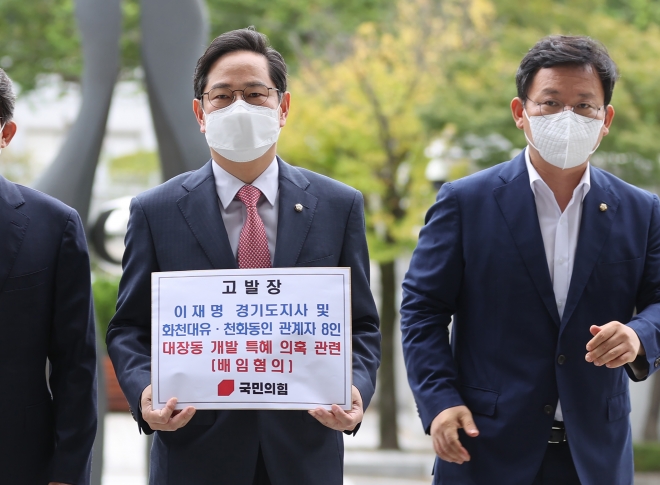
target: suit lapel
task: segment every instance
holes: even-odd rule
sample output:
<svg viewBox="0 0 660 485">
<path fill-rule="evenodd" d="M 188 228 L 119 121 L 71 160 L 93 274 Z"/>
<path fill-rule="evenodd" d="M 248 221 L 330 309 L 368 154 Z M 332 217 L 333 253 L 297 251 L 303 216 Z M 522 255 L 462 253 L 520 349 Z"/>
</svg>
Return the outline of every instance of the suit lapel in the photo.
<svg viewBox="0 0 660 485">
<path fill-rule="evenodd" d="M 304 190 L 309 186 L 309 182 L 302 172 L 287 164 L 278 157 L 279 169 L 279 199 L 278 222 L 274 267 L 294 267 L 312 223 L 315 214 L 318 198 Z M 299 212 L 295 210 L 297 204 L 302 205 L 303 209 Z"/>
<path fill-rule="evenodd" d="M 17 210 L 24 202 L 22 195 L 16 186 L 12 183 L 0 176 L 0 291 L 4 286 L 18 254 L 26 233 L 29 222 L 29 218 Z"/>
<path fill-rule="evenodd" d="M 583 202 L 582 216 L 579 235 L 566 305 L 561 323 L 562 329 L 570 318 L 579 301 L 610 232 L 615 218 L 620 201 L 618 197 L 602 186 L 607 182 L 595 168 L 591 167 L 591 187 Z M 607 206 L 607 211 L 601 211 L 600 206 L 604 202 Z"/>
<path fill-rule="evenodd" d="M 559 326 L 560 321 L 548 268 L 544 245 L 540 229 L 534 196 L 531 188 L 525 164 L 524 151 L 502 169 L 500 176 L 506 183 L 494 190 L 494 195 L 529 274 L 554 322 Z"/>
<path fill-rule="evenodd" d="M 188 192 L 177 203 L 192 232 L 204 251 L 214 269 L 233 269 L 238 267 L 230 245 L 219 207 L 215 181 L 211 166 L 212 161 L 191 174 L 182 184 Z"/>
</svg>

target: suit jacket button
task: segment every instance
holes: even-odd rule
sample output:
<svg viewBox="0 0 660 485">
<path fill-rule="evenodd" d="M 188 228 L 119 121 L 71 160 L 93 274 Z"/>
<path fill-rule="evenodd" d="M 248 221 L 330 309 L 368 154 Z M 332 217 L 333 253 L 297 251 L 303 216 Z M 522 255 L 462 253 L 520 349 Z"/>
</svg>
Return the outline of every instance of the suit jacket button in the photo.
<svg viewBox="0 0 660 485">
<path fill-rule="evenodd" d="M 545 413 L 545 414 L 549 415 L 553 414 L 554 410 L 554 407 L 550 405 L 545 405 L 543 409 Z"/>
<path fill-rule="evenodd" d="M 660 367 L 660 357 L 656 359 L 654 363 L 654 367 L 656 368 Z"/>
<path fill-rule="evenodd" d="M 565 363 L 566 359 L 565 354 L 564 356 L 563 354 L 558 356 L 557 361 L 559 365 L 563 365 Z"/>
</svg>

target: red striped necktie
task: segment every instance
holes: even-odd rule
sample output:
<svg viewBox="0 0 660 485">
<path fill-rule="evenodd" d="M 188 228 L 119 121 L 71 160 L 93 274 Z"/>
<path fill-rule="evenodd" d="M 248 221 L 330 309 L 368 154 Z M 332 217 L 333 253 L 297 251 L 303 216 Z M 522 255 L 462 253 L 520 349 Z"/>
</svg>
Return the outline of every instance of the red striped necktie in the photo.
<svg viewBox="0 0 660 485">
<path fill-rule="evenodd" d="M 261 195 L 261 191 L 256 187 L 246 184 L 237 193 L 236 198 L 245 204 L 247 211 L 247 217 L 240 234 L 238 249 L 238 260 L 239 268 L 271 268 L 271 263 L 270 254 L 264 224 L 257 210 L 257 203 Z"/>
</svg>

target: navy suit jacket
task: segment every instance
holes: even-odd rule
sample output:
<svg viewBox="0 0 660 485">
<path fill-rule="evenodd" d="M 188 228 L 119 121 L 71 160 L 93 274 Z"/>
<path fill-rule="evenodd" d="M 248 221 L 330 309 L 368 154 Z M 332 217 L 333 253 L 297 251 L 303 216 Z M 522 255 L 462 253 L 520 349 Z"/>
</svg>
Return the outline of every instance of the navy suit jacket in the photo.
<svg viewBox="0 0 660 485">
<path fill-rule="evenodd" d="M 120 285 L 117 312 L 110 324 L 107 336 L 108 347 L 120 384 L 143 431 L 151 432 L 138 410 L 141 393 L 150 382 L 151 273 L 161 271 L 228 269 L 237 268 L 220 212 L 211 161 L 201 169 L 178 176 L 160 186 L 137 196 L 132 203 L 123 264 L 124 272 Z M 188 425 L 174 432 L 156 432 L 151 458 L 151 483 L 161 485 L 216 484 L 251 485 L 260 446 L 272 484 L 340 485 L 342 481 L 343 457 L 343 435 L 321 425 L 305 411 L 198 411 Z M 351 267 L 352 278 L 353 384 L 359 389 L 366 409 L 373 394 L 380 353 L 377 311 L 369 287 L 369 260 L 364 228 L 363 199 L 358 191 L 321 175 L 291 166 L 279 159 L 279 213 L 274 267 Z M 301 213 L 293 209 L 298 203 L 305 207 Z"/>
<path fill-rule="evenodd" d="M 472 412 L 481 435 L 472 439 L 461 433 L 461 441 L 472 456 L 463 466 L 436 460 L 434 484 L 531 485 L 543 459 L 558 397 L 561 403 L 572 454 L 582 485 L 631 485 L 633 473 L 628 378 L 637 380 L 628 365 L 614 370 L 585 362 L 586 344 L 592 338 L 588 327 L 617 320 L 635 329 L 646 351 L 646 359 L 637 359 L 652 372 L 660 365 L 660 213 L 658 197 L 634 187 L 592 165 L 590 190 L 585 198 L 575 261 L 563 318 L 559 318 L 532 191 L 523 152 L 513 160 L 443 186 L 429 211 L 403 285 L 402 324 L 404 353 L 409 380 L 427 433 L 433 420 L 444 409 L 465 404 Z M 451 345 L 447 328 L 453 315 Z"/>
<path fill-rule="evenodd" d="M 0 388 L 3 392 L 3 400 L 0 406 L 3 418 L 0 422 L 0 482 L 15 485 L 46 485 L 50 480 L 77 485 L 89 484 L 92 448 L 97 424 L 96 387 L 96 349 L 89 259 L 82 223 L 75 210 L 42 193 L 10 182 L 0 176 L 0 330 Z M 49 380 L 46 375 L 46 358 L 53 365 Z"/>
</svg>

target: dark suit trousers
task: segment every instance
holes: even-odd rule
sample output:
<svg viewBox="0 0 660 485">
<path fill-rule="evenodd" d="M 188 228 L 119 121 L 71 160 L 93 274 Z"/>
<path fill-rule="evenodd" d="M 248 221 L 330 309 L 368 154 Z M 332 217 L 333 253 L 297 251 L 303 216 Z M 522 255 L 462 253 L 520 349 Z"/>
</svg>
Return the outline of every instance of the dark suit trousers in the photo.
<svg viewBox="0 0 660 485">
<path fill-rule="evenodd" d="M 580 485 L 580 481 L 570 452 L 570 448 L 567 441 L 562 443 L 548 444 L 541 467 L 532 485 Z"/>
<path fill-rule="evenodd" d="M 257 460 L 255 474 L 253 481 L 253 485 L 271 485 L 271 482 L 269 478 L 263 457 L 263 455 L 260 446 Z"/>
</svg>

